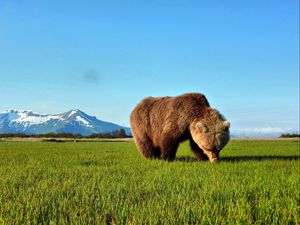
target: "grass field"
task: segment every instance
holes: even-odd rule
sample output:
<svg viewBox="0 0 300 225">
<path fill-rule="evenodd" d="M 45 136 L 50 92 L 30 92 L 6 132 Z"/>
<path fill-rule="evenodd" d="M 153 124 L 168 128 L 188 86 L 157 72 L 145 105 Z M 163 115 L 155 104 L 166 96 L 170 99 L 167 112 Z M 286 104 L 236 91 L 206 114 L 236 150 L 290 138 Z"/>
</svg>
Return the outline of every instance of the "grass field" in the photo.
<svg viewBox="0 0 300 225">
<path fill-rule="evenodd" d="M 0 224 L 186 224 L 299 224 L 300 201 L 299 196 L 300 185 L 299 180 L 300 168 L 299 141 L 250 141 L 232 140 L 221 153 L 222 162 L 215 164 L 207 162 L 198 162 L 193 156 L 187 143 L 182 144 L 178 152 L 176 161 L 171 163 L 159 160 L 145 160 L 138 153 L 133 142 L 61 143 L 37 142 L 0 142 Z"/>
</svg>

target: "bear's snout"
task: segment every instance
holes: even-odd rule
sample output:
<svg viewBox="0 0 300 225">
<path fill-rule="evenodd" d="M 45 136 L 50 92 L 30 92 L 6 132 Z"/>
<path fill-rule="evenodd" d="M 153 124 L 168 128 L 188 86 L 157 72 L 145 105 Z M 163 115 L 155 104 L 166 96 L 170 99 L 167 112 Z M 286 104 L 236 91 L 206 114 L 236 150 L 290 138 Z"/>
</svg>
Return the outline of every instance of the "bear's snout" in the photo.
<svg viewBox="0 0 300 225">
<path fill-rule="evenodd" d="M 216 151 L 212 151 L 211 157 L 210 160 L 212 162 L 217 162 L 219 158 L 219 153 Z"/>
<path fill-rule="evenodd" d="M 204 148 L 204 153 L 206 154 L 209 159 L 210 162 L 217 162 L 219 158 L 219 152 L 217 151 L 205 150 Z"/>
</svg>

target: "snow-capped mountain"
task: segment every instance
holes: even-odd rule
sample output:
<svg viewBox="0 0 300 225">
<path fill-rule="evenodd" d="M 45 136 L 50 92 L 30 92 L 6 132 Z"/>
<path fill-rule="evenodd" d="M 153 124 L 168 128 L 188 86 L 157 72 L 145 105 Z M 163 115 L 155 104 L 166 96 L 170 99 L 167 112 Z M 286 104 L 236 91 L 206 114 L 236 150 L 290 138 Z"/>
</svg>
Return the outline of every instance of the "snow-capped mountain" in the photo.
<svg viewBox="0 0 300 225">
<path fill-rule="evenodd" d="M 36 134 L 40 134 L 54 132 L 58 133 L 63 132 L 85 135 L 89 135 L 93 133 L 104 133 L 122 129 L 125 129 L 126 134 L 130 134 L 130 128 L 118 125 L 113 123 L 107 122 L 100 120 L 93 116 L 90 116 L 81 111 L 77 109 L 75 110 L 71 110 L 67 112 L 59 114 L 40 114 L 27 110 L 11 110 L 0 112 L 0 133 L 15 133 Z"/>
</svg>

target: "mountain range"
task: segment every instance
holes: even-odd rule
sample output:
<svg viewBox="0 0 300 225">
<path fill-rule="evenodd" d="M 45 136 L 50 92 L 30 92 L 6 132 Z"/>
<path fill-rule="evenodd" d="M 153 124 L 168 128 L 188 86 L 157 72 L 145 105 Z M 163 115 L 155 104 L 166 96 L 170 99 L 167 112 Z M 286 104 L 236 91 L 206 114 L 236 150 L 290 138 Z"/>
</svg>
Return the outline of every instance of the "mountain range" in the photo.
<svg viewBox="0 0 300 225">
<path fill-rule="evenodd" d="M 56 133 L 60 133 L 64 132 L 69 133 L 85 135 L 89 135 L 93 133 L 106 133 L 122 129 L 129 135 L 131 134 L 130 128 L 109 122 L 103 121 L 98 119 L 94 116 L 91 116 L 77 109 L 63 113 L 57 114 L 40 114 L 33 112 L 29 110 L 8 110 L 0 113 L 0 133 L 13 133 L 36 134 L 41 134 L 53 132 Z"/>
</svg>

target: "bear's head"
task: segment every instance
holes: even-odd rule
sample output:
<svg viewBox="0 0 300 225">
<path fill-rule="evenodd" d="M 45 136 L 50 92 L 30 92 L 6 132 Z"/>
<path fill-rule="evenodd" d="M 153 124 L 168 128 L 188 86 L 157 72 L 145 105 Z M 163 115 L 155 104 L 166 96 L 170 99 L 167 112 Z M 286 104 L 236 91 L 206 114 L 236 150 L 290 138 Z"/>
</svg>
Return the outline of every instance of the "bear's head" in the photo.
<svg viewBox="0 0 300 225">
<path fill-rule="evenodd" d="M 211 162 L 216 162 L 219 158 L 219 153 L 230 140 L 230 134 L 229 130 L 230 124 L 216 109 L 208 108 L 204 113 L 202 117 L 193 121 L 190 125 L 190 129 L 191 135 L 196 144 L 199 146 L 208 157 Z"/>
</svg>

